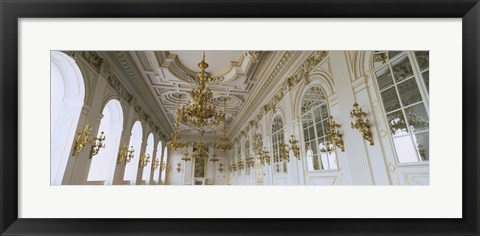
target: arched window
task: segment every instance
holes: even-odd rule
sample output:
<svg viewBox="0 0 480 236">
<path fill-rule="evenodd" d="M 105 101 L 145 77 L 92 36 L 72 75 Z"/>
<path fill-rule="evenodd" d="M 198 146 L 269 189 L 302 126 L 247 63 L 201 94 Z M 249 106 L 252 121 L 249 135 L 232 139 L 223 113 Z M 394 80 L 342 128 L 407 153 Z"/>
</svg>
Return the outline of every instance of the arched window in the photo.
<svg viewBox="0 0 480 236">
<path fill-rule="evenodd" d="M 157 145 L 157 149 L 156 158 L 159 162 L 161 161 L 162 153 L 162 143 L 160 140 Z M 154 174 L 154 175 L 153 179 L 155 183 L 157 183 L 161 180 L 159 180 L 160 167 L 161 169 L 160 165 L 159 167 L 155 169 Z"/>
<path fill-rule="evenodd" d="M 281 149 L 281 145 L 285 143 L 284 137 L 283 122 L 280 116 L 276 116 L 273 121 L 272 128 L 272 143 L 273 157 L 275 164 L 275 173 L 286 173 L 287 171 L 287 161 L 282 158 Z"/>
<path fill-rule="evenodd" d="M 249 157 L 250 153 L 250 142 L 248 138 L 245 142 L 244 151 L 244 155 L 245 155 L 244 157 L 245 159 Z M 246 166 L 245 167 L 245 169 L 246 175 L 250 175 L 250 168 L 249 168 Z M 244 160 L 245 166 L 246 164 L 246 160 L 245 162 Z"/>
<path fill-rule="evenodd" d="M 50 171 L 51 185 L 60 185 L 62 181 L 65 171 L 67 162 L 71 152 L 72 144 L 76 136 L 76 131 L 82 107 L 84 102 L 85 92 L 85 87 L 84 80 L 79 68 L 73 59 L 63 53 L 56 51 L 51 51 L 51 105 L 51 148 L 51 163 Z"/>
<path fill-rule="evenodd" d="M 140 153 L 142 141 L 142 126 L 140 121 L 136 121 L 138 122 L 135 122 L 132 128 L 130 140 L 129 145 L 129 147 L 133 147 L 134 151 L 134 155 L 133 157 L 126 165 L 124 176 L 124 180 L 129 182 L 130 184 L 134 185 L 136 181 L 136 177 L 138 168 Z"/>
<path fill-rule="evenodd" d="M 167 167 L 169 159 L 168 156 L 168 147 L 165 147 L 164 149 L 163 160 L 164 166 Z M 162 184 L 166 184 L 166 176 L 167 168 L 166 168 L 162 170 L 161 179 L 162 180 L 160 180 Z"/>
<path fill-rule="evenodd" d="M 153 152 L 154 146 L 153 148 L 154 142 L 154 138 L 152 133 L 150 133 L 147 139 L 146 154 L 150 156 L 149 161 L 147 164 L 143 169 L 142 179 L 145 184 L 149 184 L 150 177 L 153 158 Z"/>
<path fill-rule="evenodd" d="M 105 106 L 102 112 L 103 117 L 102 117 L 96 138 L 101 135 L 99 134 L 104 131 L 105 141 L 104 140 L 105 148 L 101 149 L 97 155 L 93 156 L 90 167 L 87 180 L 90 181 L 104 181 L 105 184 L 111 184 L 113 179 L 113 174 L 120 143 L 121 134 L 123 127 L 123 114 L 120 102 L 117 100 L 111 99 Z"/>
<path fill-rule="evenodd" d="M 329 115 L 327 100 L 325 93 L 321 87 L 316 86 L 309 89 L 305 94 L 302 101 L 301 113 L 302 119 L 303 141 L 307 155 L 307 162 L 310 158 L 312 163 L 307 163 L 308 171 L 309 170 L 328 170 L 337 169 L 336 151 L 332 146 L 330 138 L 328 136 L 328 129 L 327 122 Z"/>
<path fill-rule="evenodd" d="M 374 59 L 380 55 L 386 55 L 381 63 L 376 63 L 376 67 L 375 73 L 378 89 L 383 105 L 395 149 L 399 163 L 416 162 L 429 161 L 429 118 L 428 103 L 429 95 L 428 91 L 429 87 L 429 51 L 391 52 L 375 52 Z"/>
</svg>

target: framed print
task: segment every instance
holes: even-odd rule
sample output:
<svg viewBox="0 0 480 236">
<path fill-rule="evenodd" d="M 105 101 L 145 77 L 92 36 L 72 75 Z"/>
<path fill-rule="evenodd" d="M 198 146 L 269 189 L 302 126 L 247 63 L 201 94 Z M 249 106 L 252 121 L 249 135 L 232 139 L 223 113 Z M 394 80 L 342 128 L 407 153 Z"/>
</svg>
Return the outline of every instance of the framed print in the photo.
<svg viewBox="0 0 480 236">
<path fill-rule="evenodd" d="M 371 234 L 394 235 L 478 235 L 478 143 L 479 16 L 480 6 L 477 0 L 456 2 L 448 1 L 268 1 L 246 2 L 224 1 L 99 1 L 1 1 L 1 56 L 0 101 L 1 235 L 87 235 L 110 234 L 141 235 L 217 235 L 240 234 L 265 235 L 350 235 Z"/>
</svg>

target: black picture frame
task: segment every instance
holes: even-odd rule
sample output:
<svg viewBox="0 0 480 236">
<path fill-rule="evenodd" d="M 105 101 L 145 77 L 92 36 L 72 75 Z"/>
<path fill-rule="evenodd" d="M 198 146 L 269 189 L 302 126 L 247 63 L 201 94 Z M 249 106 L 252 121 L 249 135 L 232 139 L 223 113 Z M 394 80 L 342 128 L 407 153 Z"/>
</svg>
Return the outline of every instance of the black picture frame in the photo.
<svg viewBox="0 0 480 236">
<path fill-rule="evenodd" d="M 111 1 L 71 0 L 0 0 L 1 33 L 0 82 L 0 194 L 0 235 L 7 235 L 148 235 L 189 235 L 193 234 L 214 235 L 244 234 L 261 235 L 422 235 L 479 235 L 479 164 L 478 157 L 479 83 L 480 5 L 477 0 L 416 0 L 412 1 L 390 0 L 369 0 L 363 1 L 341 0 L 302 0 L 298 1 L 262 0 L 255 1 L 187 0 L 149 0 L 137 1 L 133 0 Z M 462 178 L 463 190 L 463 218 L 459 219 L 32 219 L 18 218 L 18 166 L 17 162 L 18 150 L 18 18 L 71 18 L 82 17 L 114 18 L 133 17 L 299 17 L 305 18 L 328 17 L 342 18 L 363 17 L 412 18 L 462 18 L 463 62 L 462 74 L 463 122 L 463 174 Z"/>
</svg>

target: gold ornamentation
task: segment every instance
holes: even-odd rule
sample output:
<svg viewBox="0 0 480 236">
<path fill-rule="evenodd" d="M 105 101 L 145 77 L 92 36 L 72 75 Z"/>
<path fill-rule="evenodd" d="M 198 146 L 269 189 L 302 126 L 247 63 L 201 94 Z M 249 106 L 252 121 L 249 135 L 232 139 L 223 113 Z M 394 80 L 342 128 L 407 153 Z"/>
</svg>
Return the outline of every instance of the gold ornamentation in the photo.
<svg viewBox="0 0 480 236">
<path fill-rule="evenodd" d="M 160 165 L 160 161 L 157 157 L 157 159 L 153 159 L 152 162 L 152 167 L 151 165 L 152 170 L 156 170 L 159 166 Z"/>
<path fill-rule="evenodd" d="M 209 160 L 212 161 L 214 163 L 215 163 L 220 160 L 217 158 L 215 157 L 217 157 L 216 152 L 216 144 L 214 144 L 213 147 L 213 151 L 212 158 Z"/>
<path fill-rule="evenodd" d="M 238 170 L 239 171 L 244 170 L 244 162 L 240 159 L 237 164 Z"/>
<path fill-rule="evenodd" d="M 342 152 L 346 151 L 345 150 L 343 137 L 337 129 L 338 128 L 341 126 L 337 124 L 336 123 L 333 118 L 333 116 L 329 116 L 328 121 L 328 126 L 329 132 L 328 130 L 328 135 L 332 141 L 334 145 L 341 149 Z"/>
<path fill-rule="evenodd" d="M 180 172 L 181 168 L 181 164 L 179 161 L 177 164 L 177 168 L 176 169 L 177 173 Z"/>
<path fill-rule="evenodd" d="M 207 85 L 210 84 L 216 80 L 219 80 L 211 77 L 205 72 L 209 65 L 205 61 L 205 54 L 204 52 L 202 60 L 198 65 L 201 71 L 195 76 L 195 80 L 198 86 L 191 91 L 190 94 L 192 101 L 189 102 L 181 108 L 177 110 L 177 115 L 182 123 L 189 125 L 198 127 L 211 126 L 217 126 L 220 122 L 224 120 L 225 116 L 222 112 L 217 111 L 213 103 L 213 96 L 211 91 Z"/>
<path fill-rule="evenodd" d="M 374 142 L 369 120 L 368 119 L 364 120 L 364 115 L 365 117 L 367 113 L 366 113 L 361 109 L 357 103 L 354 103 L 353 108 L 353 109 L 350 114 L 352 119 L 353 119 L 353 122 L 351 122 L 351 127 L 354 129 L 358 129 L 362 135 L 362 137 L 366 140 L 370 142 L 370 145 L 374 145 Z"/>
<path fill-rule="evenodd" d="M 139 167 L 142 167 L 143 168 L 147 166 L 150 161 L 149 158 L 150 160 L 150 155 L 145 152 L 141 155 L 139 162 Z"/>
<path fill-rule="evenodd" d="M 222 173 L 224 169 L 223 168 L 223 164 L 219 163 L 219 167 L 218 171 L 221 173 Z"/>
<path fill-rule="evenodd" d="M 92 127 L 88 124 L 86 124 L 86 125 L 82 131 L 78 133 L 77 139 L 75 144 L 73 153 L 71 154 L 74 156 L 78 155 L 83 149 L 84 148 L 86 144 L 90 142 L 89 140 L 91 137 L 92 131 Z"/>
<path fill-rule="evenodd" d="M 134 151 L 135 151 L 132 145 L 130 148 L 130 150 L 128 150 L 128 155 L 126 156 L 126 160 L 125 165 L 131 161 L 132 158 L 133 160 L 134 156 Z"/>
<path fill-rule="evenodd" d="M 171 137 L 171 139 L 167 142 L 166 146 L 173 149 L 175 151 L 183 145 L 180 141 L 179 128 L 179 123 L 180 121 L 179 112 L 177 108 L 177 114 L 175 124 L 175 128 L 174 132 Z M 181 94 L 178 95 L 178 96 L 178 108 L 180 105 Z"/>
<path fill-rule="evenodd" d="M 188 147 L 189 146 L 185 145 L 185 153 L 184 151 L 183 156 L 181 160 L 185 161 L 186 162 L 191 161 L 191 158 L 189 156 Z"/>
<path fill-rule="evenodd" d="M 266 150 L 265 146 L 263 150 L 263 151 L 260 152 L 260 158 L 259 156 L 260 162 L 262 165 L 263 167 L 266 164 L 270 165 L 270 156 L 268 154 L 270 153 Z"/>
<path fill-rule="evenodd" d="M 92 142 L 92 147 L 90 153 L 90 157 L 88 158 L 92 159 L 92 157 L 98 154 L 101 148 L 105 148 L 105 144 L 102 142 L 104 142 L 106 138 L 103 131 L 102 131 L 99 137 L 93 139 Z"/>
<path fill-rule="evenodd" d="M 252 156 L 248 156 L 246 159 L 246 162 L 245 163 L 247 168 L 253 168 L 254 166 L 254 158 Z"/>
<path fill-rule="evenodd" d="M 163 171 L 167 169 L 167 166 L 165 162 L 162 162 L 160 166 L 160 170 Z"/>
<path fill-rule="evenodd" d="M 300 149 L 298 145 L 297 146 L 298 141 L 295 139 L 294 135 L 291 135 L 291 137 L 289 141 L 290 145 L 289 149 L 292 150 L 292 151 L 294 155 L 297 159 L 298 160 L 300 160 Z"/>
</svg>

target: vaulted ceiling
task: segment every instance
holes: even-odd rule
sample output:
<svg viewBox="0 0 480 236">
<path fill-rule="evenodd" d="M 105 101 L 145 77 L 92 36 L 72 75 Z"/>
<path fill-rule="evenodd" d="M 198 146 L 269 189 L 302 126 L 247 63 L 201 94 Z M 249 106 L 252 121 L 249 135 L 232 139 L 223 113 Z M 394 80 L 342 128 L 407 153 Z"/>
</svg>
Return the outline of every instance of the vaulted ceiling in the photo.
<svg viewBox="0 0 480 236">
<path fill-rule="evenodd" d="M 125 70 L 133 80 L 123 81 L 134 88 L 132 92 L 149 104 L 157 117 L 162 123 L 164 130 L 172 132 L 180 97 L 180 104 L 185 104 L 189 98 L 189 93 L 196 85 L 192 78 L 201 70 L 196 66 L 201 60 L 204 51 L 185 50 L 181 51 L 130 51 L 104 52 L 105 57 L 118 68 Z M 205 51 L 206 62 L 210 65 L 206 71 L 212 77 L 218 80 L 210 86 L 214 99 L 214 103 L 221 111 L 224 106 L 224 99 L 228 97 L 225 102 L 225 110 L 231 134 L 233 128 L 240 128 L 243 116 L 248 115 L 246 111 L 251 109 L 275 86 L 275 77 L 272 81 L 272 75 L 278 74 L 287 69 L 303 52 L 275 51 L 242 51 L 219 50 L 215 51 Z M 183 136 L 193 138 L 198 137 L 198 130 L 182 125 L 180 129 Z M 215 139 L 220 134 L 221 126 L 216 128 L 206 129 L 205 139 Z"/>
</svg>

